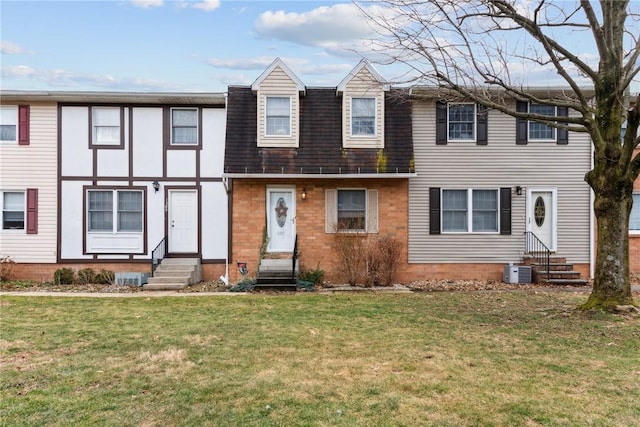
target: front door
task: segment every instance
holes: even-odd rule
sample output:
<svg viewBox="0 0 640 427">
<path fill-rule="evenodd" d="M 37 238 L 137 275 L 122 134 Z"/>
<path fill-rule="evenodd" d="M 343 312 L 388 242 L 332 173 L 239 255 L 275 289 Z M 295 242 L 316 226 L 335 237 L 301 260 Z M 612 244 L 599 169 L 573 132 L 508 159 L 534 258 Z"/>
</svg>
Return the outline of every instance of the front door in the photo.
<svg viewBox="0 0 640 427">
<path fill-rule="evenodd" d="M 169 225 L 168 244 L 170 253 L 198 253 L 198 199 L 196 190 L 169 190 Z"/>
<path fill-rule="evenodd" d="M 557 220 L 556 207 L 556 193 L 554 189 L 546 190 L 537 190 L 533 189 L 529 191 L 528 204 L 527 227 L 527 231 L 530 231 L 552 251 L 556 251 L 556 224 Z"/>
<path fill-rule="evenodd" d="M 268 240 L 268 252 L 292 252 L 296 233 L 295 226 L 295 188 L 275 188 L 267 188 L 267 218 Z"/>
</svg>

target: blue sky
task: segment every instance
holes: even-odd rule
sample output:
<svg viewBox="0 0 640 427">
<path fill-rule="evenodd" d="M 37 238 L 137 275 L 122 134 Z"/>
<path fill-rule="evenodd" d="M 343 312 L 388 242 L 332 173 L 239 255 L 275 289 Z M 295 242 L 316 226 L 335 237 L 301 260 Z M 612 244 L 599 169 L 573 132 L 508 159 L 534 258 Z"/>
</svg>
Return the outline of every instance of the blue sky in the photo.
<svg viewBox="0 0 640 427">
<path fill-rule="evenodd" d="M 307 86 L 336 86 L 362 58 L 354 50 L 362 51 L 364 41 L 374 36 L 372 30 L 356 6 L 347 1 L 283 1 L 187 0 L 106 0 L 63 1 L 0 0 L 0 89 L 37 90 L 158 91 L 183 92 L 224 92 L 228 85 L 246 85 L 252 83 L 276 57 L 281 57 Z M 556 85 L 555 74 L 545 69 L 541 81 L 530 71 L 529 85 Z M 393 80 L 401 75 L 403 70 L 398 66 L 376 66 L 385 79 Z"/>
</svg>

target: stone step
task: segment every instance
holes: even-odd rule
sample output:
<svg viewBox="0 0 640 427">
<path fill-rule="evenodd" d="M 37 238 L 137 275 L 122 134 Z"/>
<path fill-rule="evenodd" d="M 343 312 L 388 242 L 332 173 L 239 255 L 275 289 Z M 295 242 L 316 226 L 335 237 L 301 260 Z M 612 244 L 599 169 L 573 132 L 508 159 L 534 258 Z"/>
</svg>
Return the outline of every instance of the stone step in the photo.
<svg viewBox="0 0 640 427">
<path fill-rule="evenodd" d="M 180 290 L 186 288 L 188 285 L 184 283 L 148 283 L 143 286 L 143 291 L 154 291 L 175 290 Z"/>
<path fill-rule="evenodd" d="M 561 263 L 550 263 L 549 266 L 550 271 L 573 271 L 573 264 Z M 531 264 L 533 271 L 539 271 L 543 270 L 545 271 L 546 266 L 543 264 Z"/>
<path fill-rule="evenodd" d="M 161 277 L 153 276 L 155 277 L 150 277 L 148 280 L 148 284 L 155 284 L 178 283 L 182 283 L 186 285 L 188 285 L 190 280 L 190 276 L 184 277 Z"/>
<path fill-rule="evenodd" d="M 194 274 L 195 272 L 191 269 L 189 270 L 156 270 L 154 273 L 154 277 L 189 277 L 193 279 Z"/>
<path fill-rule="evenodd" d="M 163 258 L 160 265 L 200 265 L 200 259 L 198 258 Z"/>
<path fill-rule="evenodd" d="M 536 277 L 542 279 L 580 279 L 581 276 L 579 272 L 575 271 L 550 271 L 548 275 L 546 271 L 537 271 L 535 274 Z"/>
<path fill-rule="evenodd" d="M 538 283 L 545 284 L 555 285 L 574 286 L 586 286 L 588 283 L 588 281 L 584 279 L 543 279 L 538 281 Z"/>
</svg>

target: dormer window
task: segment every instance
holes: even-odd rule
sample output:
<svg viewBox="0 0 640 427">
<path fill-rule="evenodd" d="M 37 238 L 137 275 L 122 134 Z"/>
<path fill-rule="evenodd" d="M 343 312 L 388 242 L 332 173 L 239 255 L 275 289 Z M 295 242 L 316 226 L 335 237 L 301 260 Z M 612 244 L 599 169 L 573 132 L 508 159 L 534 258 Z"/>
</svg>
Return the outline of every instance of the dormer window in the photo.
<svg viewBox="0 0 640 427">
<path fill-rule="evenodd" d="M 376 99 L 374 98 L 352 97 L 351 114 L 351 136 L 375 136 L 376 106 Z"/>
<path fill-rule="evenodd" d="M 274 97 L 270 96 L 266 98 L 266 123 L 265 132 L 266 136 L 291 136 L 291 97 Z"/>
</svg>

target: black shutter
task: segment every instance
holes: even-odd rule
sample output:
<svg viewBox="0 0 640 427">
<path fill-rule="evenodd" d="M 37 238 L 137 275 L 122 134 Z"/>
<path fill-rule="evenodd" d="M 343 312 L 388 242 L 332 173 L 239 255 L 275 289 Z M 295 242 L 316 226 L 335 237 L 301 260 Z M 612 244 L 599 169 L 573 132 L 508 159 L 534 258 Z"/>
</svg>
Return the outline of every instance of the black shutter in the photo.
<svg viewBox="0 0 640 427">
<path fill-rule="evenodd" d="M 521 145 L 526 145 L 528 138 L 528 122 L 526 119 L 516 118 L 516 144 Z M 528 103 L 524 101 L 516 101 L 516 112 L 524 113 L 528 112 Z"/>
<path fill-rule="evenodd" d="M 477 105 L 477 132 L 476 145 L 488 145 L 488 110 L 485 106 Z"/>
<path fill-rule="evenodd" d="M 429 189 L 429 206 L 430 204 L 429 213 L 429 230 L 430 234 L 441 234 L 440 225 L 440 188 L 433 188 L 433 187 Z"/>
<path fill-rule="evenodd" d="M 568 131 L 565 129 L 558 129 L 557 132 L 557 144 L 562 145 L 567 145 L 568 143 Z M 558 106 L 557 111 L 558 116 L 568 117 L 568 108 L 566 107 L 559 107 Z M 562 123 L 565 124 L 567 123 Z"/>
<path fill-rule="evenodd" d="M 511 188 L 500 188 L 500 235 L 511 235 Z"/>
<path fill-rule="evenodd" d="M 436 102 L 436 145 L 447 145 L 447 108 L 448 110 L 447 102 L 441 100 Z"/>
</svg>

